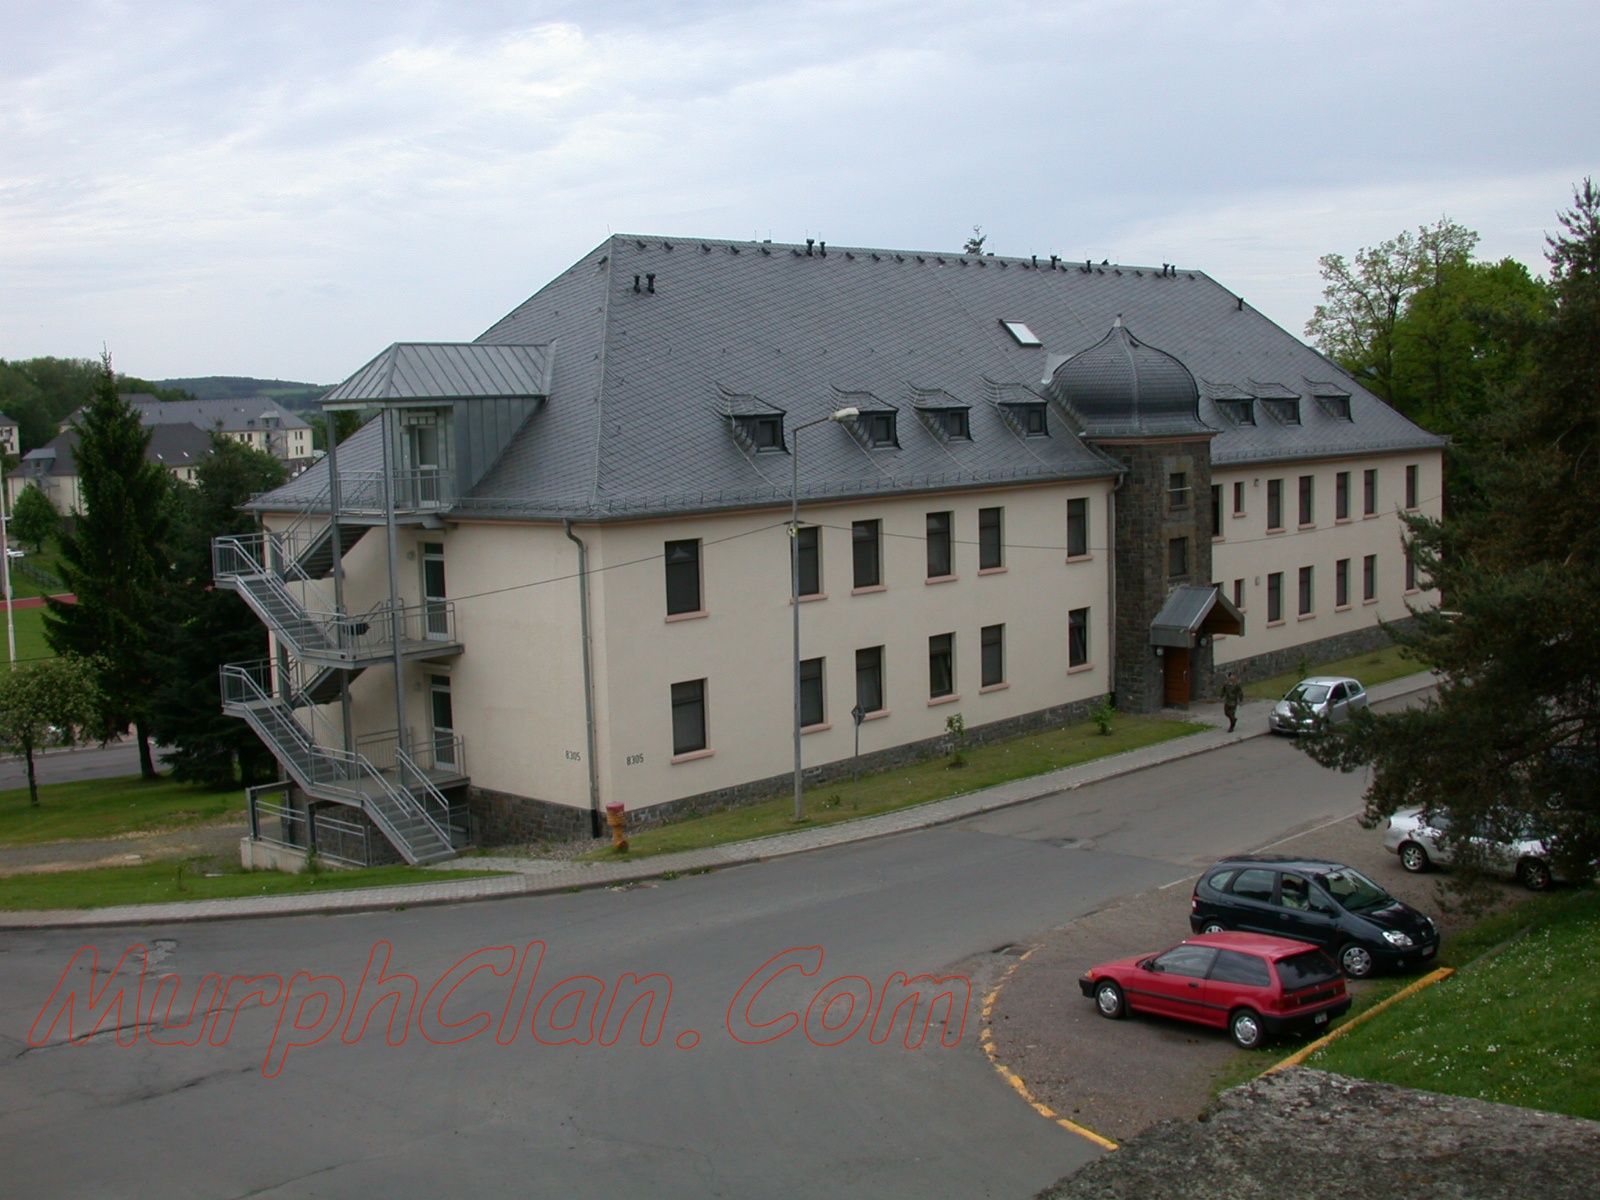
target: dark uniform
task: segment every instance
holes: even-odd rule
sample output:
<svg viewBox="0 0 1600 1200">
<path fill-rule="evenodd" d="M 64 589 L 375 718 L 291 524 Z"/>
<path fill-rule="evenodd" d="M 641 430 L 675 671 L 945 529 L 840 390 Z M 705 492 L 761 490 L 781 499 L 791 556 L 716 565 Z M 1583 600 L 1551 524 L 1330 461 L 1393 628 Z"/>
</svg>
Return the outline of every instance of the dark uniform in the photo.
<svg viewBox="0 0 1600 1200">
<path fill-rule="evenodd" d="M 1233 732 L 1236 726 L 1238 706 L 1243 702 L 1243 689 L 1235 677 L 1231 677 L 1221 688 L 1221 696 L 1223 703 L 1223 711 L 1229 722 L 1229 732 Z"/>
</svg>

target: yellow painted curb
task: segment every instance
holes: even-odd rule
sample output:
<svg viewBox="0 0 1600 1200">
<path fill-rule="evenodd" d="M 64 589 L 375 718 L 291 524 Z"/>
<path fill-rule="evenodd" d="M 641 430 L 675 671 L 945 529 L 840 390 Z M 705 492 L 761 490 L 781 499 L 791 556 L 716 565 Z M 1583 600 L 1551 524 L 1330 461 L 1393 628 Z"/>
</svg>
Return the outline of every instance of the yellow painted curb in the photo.
<svg viewBox="0 0 1600 1200">
<path fill-rule="evenodd" d="M 1033 953 L 1030 949 L 1019 961 L 1007 969 L 997 984 L 985 997 L 982 1007 L 983 1028 L 980 1033 L 980 1044 L 985 1054 L 997 1072 L 1036 1112 L 1067 1130 L 1084 1138 L 1107 1150 L 1118 1150 L 1118 1144 L 1058 1114 L 1035 1097 L 1017 1074 L 998 1060 L 990 1027 L 990 1017 L 999 992 L 1023 960 Z"/>
<path fill-rule="evenodd" d="M 1298 1065 L 1326 1045 L 1381 1012 L 1388 1007 L 1455 973 L 1455 969 L 1446 967 L 1437 969 L 1355 1017 L 1345 1024 L 1335 1029 L 1264 1071 L 1263 1077 L 1285 1068 Z"/>
</svg>

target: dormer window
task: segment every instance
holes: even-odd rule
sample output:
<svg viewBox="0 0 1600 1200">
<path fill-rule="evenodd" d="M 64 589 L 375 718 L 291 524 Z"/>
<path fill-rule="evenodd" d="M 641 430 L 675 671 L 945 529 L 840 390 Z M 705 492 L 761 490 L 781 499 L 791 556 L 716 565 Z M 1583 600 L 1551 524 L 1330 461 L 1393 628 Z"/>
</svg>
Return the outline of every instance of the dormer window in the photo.
<svg viewBox="0 0 1600 1200">
<path fill-rule="evenodd" d="M 1218 401 L 1218 406 L 1224 415 L 1236 424 L 1252 426 L 1256 424 L 1254 401 L 1250 399 L 1233 399 L 1224 401 Z"/>
<path fill-rule="evenodd" d="M 786 448 L 783 433 L 783 416 L 775 414 L 748 416 L 737 418 L 739 430 L 756 452 L 784 452 Z"/>
<path fill-rule="evenodd" d="M 1335 395 L 1318 396 L 1318 401 L 1328 414 L 1338 420 L 1347 421 L 1353 421 L 1351 411 L 1349 395 L 1336 396 Z"/>
<path fill-rule="evenodd" d="M 869 411 L 861 413 L 858 419 L 861 432 L 869 447 L 898 447 L 896 424 L 896 413 L 892 411 Z"/>
<path fill-rule="evenodd" d="M 1286 424 L 1297 425 L 1301 424 L 1300 403 L 1299 399 L 1281 399 L 1273 398 L 1262 400 L 1268 411 L 1279 420 Z"/>
<path fill-rule="evenodd" d="M 1042 404 L 1015 405 L 1013 407 L 1026 437 L 1044 437 L 1049 435 L 1046 405 Z"/>
<path fill-rule="evenodd" d="M 933 420 L 942 431 L 945 437 L 952 440 L 970 440 L 971 436 L 968 410 L 963 409 L 935 410 L 930 414 Z"/>
</svg>

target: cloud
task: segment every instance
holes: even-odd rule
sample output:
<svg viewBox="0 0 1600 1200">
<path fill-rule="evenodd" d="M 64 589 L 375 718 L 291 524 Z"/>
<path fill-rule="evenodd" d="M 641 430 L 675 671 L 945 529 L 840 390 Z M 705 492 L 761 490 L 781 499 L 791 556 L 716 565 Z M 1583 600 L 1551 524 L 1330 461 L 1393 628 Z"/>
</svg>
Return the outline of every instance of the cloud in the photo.
<svg viewBox="0 0 1600 1200">
<path fill-rule="evenodd" d="M 1484 232 L 1484 251 L 1537 255 L 1539 228 L 1600 146 L 1595 80 L 1584 59 L 1600 19 L 1574 2 L 1516 14 L 1491 3 L 1311 6 L 1255 0 L 1224 6 L 1194 0 L 772 4 L 286 3 L 275 5 L 25 3 L 0 29 L 0 354 L 91 353 L 108 340 L 131 370 L 154 376 L 222 371 L 334 380 L 397 337 L 470 338 L 613 229 L 952 248 L 979 221 L 998 250 L 1197 263 L 1297 329 L 1315 296 L 1317 255 L 1368 243 L 1445 211 Z"/>
</svg>

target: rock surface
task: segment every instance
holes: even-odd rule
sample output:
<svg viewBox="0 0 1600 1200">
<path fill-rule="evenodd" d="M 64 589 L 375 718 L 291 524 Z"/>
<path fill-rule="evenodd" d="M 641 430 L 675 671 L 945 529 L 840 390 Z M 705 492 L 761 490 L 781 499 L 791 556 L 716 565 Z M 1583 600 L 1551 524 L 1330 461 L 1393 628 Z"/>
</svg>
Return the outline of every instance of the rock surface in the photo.
<svg viewBox="0 0 1600 1200">
<path fill-rule="evenodd" d="M 1165 1120 L 1037 1196 L 1039 1200 L 1105 1200 L 1126 1197 L 1142 1200 L 1279 1200 L 1289 1196 L 1334 1200 L 1373 1200 L 1390 1196 L 1414 1200 L 1592 1200 L 1600 1191 L 1600 1122 L 1359 1080 L 1316 1070 L 1291 1068 L 1227 1091 L 1201 1121 Z"/>
</svg>

